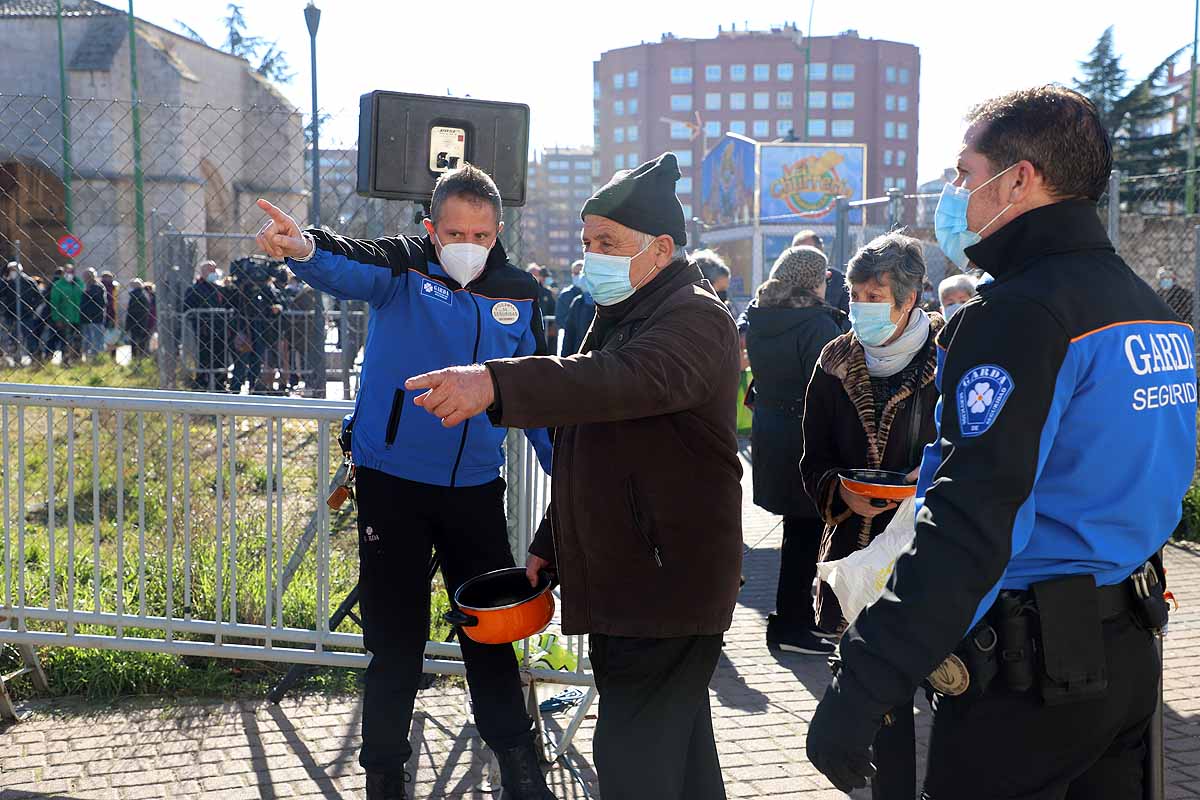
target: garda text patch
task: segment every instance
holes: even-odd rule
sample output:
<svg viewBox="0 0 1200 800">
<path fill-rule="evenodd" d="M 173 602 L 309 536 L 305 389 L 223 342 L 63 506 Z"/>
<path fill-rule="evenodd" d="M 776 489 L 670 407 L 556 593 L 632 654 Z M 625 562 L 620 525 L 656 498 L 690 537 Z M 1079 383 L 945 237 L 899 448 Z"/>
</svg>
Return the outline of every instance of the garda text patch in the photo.
<svg viewBox="0 0 1200 800">
<path fill-rule="evenodd" d="M 958 385 L 956 395 L 960 432 L 966 438 L 981 436 L 993 425 L 1014 388 L 1010 375 L 1003 369 L 994 365 L 983 365 L 970 370 L 963 376 Z"/>
<path fill-rule="evenodd" d="M 448 305 L 452 305 L 452 293 L 448 288 L 437 282 L 427 279 L 422 280 L 421 295 L 428 299 L 439 301 Z"/>
</svg>

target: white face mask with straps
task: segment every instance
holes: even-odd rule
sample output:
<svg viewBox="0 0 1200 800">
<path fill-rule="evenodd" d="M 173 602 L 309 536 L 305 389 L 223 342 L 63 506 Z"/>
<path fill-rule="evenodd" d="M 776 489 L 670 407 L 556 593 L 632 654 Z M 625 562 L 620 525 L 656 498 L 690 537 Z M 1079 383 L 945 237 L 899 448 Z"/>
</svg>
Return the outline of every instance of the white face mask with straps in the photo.
<svg viewBox="0 0 1200 800">
<path fill-rule="evenodd" d="M 442 244 L 435 233 L 434 237 L 441 249 L 439 258 L 442 266 L 450 277 L 464 287 L 476 279 L 482 272 L 486 264 L 490 249 L 473 243 L 460 243 Z"/>
</svg>

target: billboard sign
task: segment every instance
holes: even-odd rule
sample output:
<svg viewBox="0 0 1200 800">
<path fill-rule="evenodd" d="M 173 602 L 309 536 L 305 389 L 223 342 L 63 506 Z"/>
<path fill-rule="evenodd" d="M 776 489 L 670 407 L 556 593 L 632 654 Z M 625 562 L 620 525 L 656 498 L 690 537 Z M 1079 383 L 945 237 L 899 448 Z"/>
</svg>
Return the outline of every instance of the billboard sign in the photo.
<svg viewBox="0 0 1200 800">
<path fill-rule="evenodd" d="M 794 222 L 809 224 L 834 224 L 836 200 L 843 197 L 853 200 L 863 200 L 866 175 L 866 145 L 784 144 L 765 144 L 760 147 L 760 176 L 759 191 L 760 221 L 767 224 Z M 862 224 L 862 209 L 851 209 L 849 220 L 851 224 Z"/>
<path fill-rule="evenodd" d="M 734 134 L 726 134 L 707 154 L 702 165 L 700 218 L 706 225 L 715 227 L 751 224 L 755 213 L 755 166 L 757 145 L 753 141 Z"/>
</svg>

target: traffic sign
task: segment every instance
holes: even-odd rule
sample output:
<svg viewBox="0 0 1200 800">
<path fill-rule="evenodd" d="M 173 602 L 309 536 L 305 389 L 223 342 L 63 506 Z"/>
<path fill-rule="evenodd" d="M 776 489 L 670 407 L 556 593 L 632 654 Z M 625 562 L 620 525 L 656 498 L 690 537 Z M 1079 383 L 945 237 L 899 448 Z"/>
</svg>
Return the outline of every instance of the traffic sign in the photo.
<svg viewBox="0 0 1200 800">
<path fill-rule="evenodd" d="M 68 258 L 76 258 L 83 252 L 83 244 L 79 239 L 70 234 L 65 234 L 57 240 L 57 248 L 62 255 Z"/>
</svg>

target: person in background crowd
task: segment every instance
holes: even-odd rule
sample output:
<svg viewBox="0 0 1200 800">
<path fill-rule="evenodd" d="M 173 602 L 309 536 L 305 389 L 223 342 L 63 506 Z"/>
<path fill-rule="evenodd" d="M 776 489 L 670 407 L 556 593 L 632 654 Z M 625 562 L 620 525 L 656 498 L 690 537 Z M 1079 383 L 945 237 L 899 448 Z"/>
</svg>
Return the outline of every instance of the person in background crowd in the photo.
<svg viewBox="0 0 1200 800">
<path fill-rule="evenodd" d="M 977 294 L 977 281 L 966 273 L 947 277 L 939 284 L 938 295 L 943 316 L 948 321 L 954 316 L 961 307 Z"/>
<path fill-rule="evenodd" d="M 1181 506 L 1195 475 L 1197 406 L 1194 334 L 1114 250 L 1096 207 L 1109 183 L 1114 153 L 1102 114 L 1087 97 L 1061 86 L 1047 84 L 989 99 L 971 110 L 954 181 L 945 185 L 934 217 L 936 238 L 945 255 L 962 269 L 970 259 L 995 277 L 938 335 L 938 435 L 921 462 L 914 546 L 896 562 L 888 598 L 865 608 L 840 646 L 841 666 L 811 719 L 807 735 L 808 760 L 844 793 L 863 786 L 871 776 L 871 742 L 886 714 L 924 682 L 937 689 L 923 796 L 959 800 L 1135 800 L 1149 795 L 1147 734 L 1161 702 L 1162 664 L 1154 635 L 1168 624 L 1160 552 L 1181 516 Z"/>
<path fill-rule="evenodd" d="M 561 355 L 565 357 L 578 353 L 593 323 L 596 312 L 596 305 L 585 278 L 581 284 L 581 289 L 571 302 L 563 326 L 563 331 Z"/>
<path fill-rule="evenodd" d="M 599 311 L 580 355 L 495 359 L 417 376 L 406 382 L 408 391 L 427 389 L 415 402 L 450 427 L 486 411 L 493 425 L 556 425 L 552 504 L 530 548 L 527 573 L 534 586 L 542 572 L 556 570 L 561 579 L 563 634 L 589 634 L 590 657 L 600 700 L 593 754 L 603 797 L 613 800 L 723 800 L 726 795 L 712 725 L 709 688 L 736 602 L 742 553 L 740 468 L 733 411 L 738 388 L 738 338 L 733 319 L 686 254 L 686 223 L 675 189 L 680 174 L 675 154 L 667 153 L 632 170 L 618 173 L 582 207 L 585 275 Z"/>
<path fill-rule="evenodd" d="M 83 295 L 83 285 L 77 278 L 74 264 L 67 264 L 62 271 L 62 276 L 55 281 L 51 288 L 49 299 L 53 326 L 61 346 L 63 366 L 69 366 L 81 355 L 80 307 Z"/>
<path fill-rule="evenodd" d="M 937 291 L 927 276 L 923 284 L 921 298 L 920 307 L 927 312 L 941 312 L 941 307 Z"/>
<path fill-rule="evenodd" d="M 105 289 L 107 296 L 105 312 L 105 346 L 115 363 L 117 346 L 120 339 L 120 327 L 118 323 L 118 296 L 121 284 L 115 278 L 113 272 L 105 270 L 101 274 L 101 282 Z"/>
<path fill-rule="evenodd" d="M 231 360 L 228 349 L 228 318 L 226 310 L 229 301 L 221 284 L 222 274 L 214 261 L 206 260 L 199 265 L 196 281 L 185 292 L 183 305 L 185 316 L 196 338 L 197 346 L 197 370 L 192 383 L 193 389 L 201 391 L 225 391 L 228 383 L 227 371 Z"/>
<path fill-rule="evenodd" d="M 21 264 L 14 262 L 8 262 L 6 278 L 0 285 L 0 309 L 9 338 L 14 363 L 20 365 L 23 351 L 31 356 L 41 349 L 41 327 L 36 312 L 43 300 L 37 281 L 25 273 Z"/>
<path fill-rule="evenodd" d="M 144 289 L 146 293 L 149 304 L 149 330 L 152 341 L 155 336 L 157 332 L 158 313 L 157 300 L 157 291 L 156 284 L 152 282 L 144 282 Z"/>
<path fill-rule="evenodd" d="M 558 295 L 555 306 L 555 318 L 558 330 L 565 333 L 565 323 L 571 304 L 575 298 L 582 294 L 581 283 L 581 275 L 583 267 L 583 260 L 577 260 L 571 264 L 571 275 L 572 285 L 563 289 Z M 551 349 L 555 349 L 556 341 L 550 341 Z"/>
<path fill-rule="evenodd" d="M 125 326 L 125 331 L 132 346 L 132 357 L 136 360 L 148 357 L 152 325 L 151 298 L 141 278 L 133 278 L 130 283 L 130 290 L 127 300 Z"/>
<path fill-rule="evenodd" d="M 547 286 L 547 281 L 550 276 L 549 269 L 533 264 L 527 270 L 537 281 L 539 288 L 539 307 L 544 318 L 552 315 L 556 312 L 554 292 Z"/>
<path fill-rule="evenodd" d="M 52 360 L 58 340 L 52 319 L 52 313 L 50 301 L 51 284 L 40 276 L 35 279 L 38 291 L 37 305 L 34 314 L 35 319 L 33 334 L 35 346 L 32 350 L 31 355 L 34 364 L 44 364 Z"/>
<path fill-rule="evenodd" d="M 846 469 L 863 468 L 903 473 L 914 483 L 925 445 L 935 438 L 934 412 L 939 392 L 934 380 L 938 359 L 935 336 L 946 324 L 940 315 L 926 313 L 917 306 L 926 271 L 921 241 L 892 232 L 870 242 L 851 259 L 847 275 L 853 300 L 850 307 L 852 331 L 832 341 L 822 352 L 807 393 L 803 420 L 804 440 L 801 474 L 805 488 L 827 525 L 820 551 L 820 561 L 838 560 L 867 546 L 892 521 L 897 503 L 878 505 L 842 487 L 838 476 Z M 907 701 L 892 708 L 893 725 L 880 728 L 874 740 L 874 756 L 878 774 L 872 782 L 874 800 L 913 800 L 916 783 L 915 731 L 911 692 Z M 839 636 L 847 626 L 837 599 L 830 587 L 822 582 L 817 599 L 818 625 L 823 632 Z"/>
<path fill-rule="evenodd" d="M 747 311 L 745 334 L 751 368 L 755 377 L 755 400 L 752 435 L 754 503 L 764 509 L 783 516 L 783 536 L 775 613 L 768 616 L 767 645 L 784 651 L 828 656 L 835 651 L 833 643 L 817 635 L 813 603 L 813 588 L 824 523 L 798 478 L 803 447 L 804 400 L 820 353 L 829 342 L 850 330 L 846 315 L 824 303 L 828 262 L 823 253 L 812 247 L 792 247 L 782 253 L 756 294 L 756 301 Z"/>
<path fill-rule="evenodd" d="M 94 362 L 104 350 L 104 327 L 106 294 L 104 288 L 98 280 L 96 270 L 89 268 L 83 272 L 84 280 L 83 293 L 80 306 L 80 323 L 84 352 L 89 362 Z"/>
<path fill-rule="evenodd" d="M 230 391 L 239 395 L 244 384 L 250 394 L 261 390 L 260 379 L 268 351 L 277 345 L 280 321 L 284 308 L 285 297 L 275 288 L 273 280 L 259 264 L 233 277 L 234 286 L 229 301 L 235 313 L 230 333 L 232 337 L 235 361 Z"/>
<path fill-rule="evenodd" d="M 826 303 L 832 307 L 848 314 L 850 298 L 846 285 L 844 273 L 835 265 L 831 265 L 828 270 L 825 299 Z M 802 230 L 793 236 L 792 247 L 804 246 L 813 247 L 824 252 L 823 240 L 814 230 Z"/>
<path fill-rule="evenodd" d="M 1179 317 L 1184 323 L 1193 324 L 1193 292 L 1188 288 L 1180 284 L 1174 270 L 1168 266 L 1157 270 L 1157 292 L 1159 296 Z"/>
<path fill-rule="evenodd" d="M 735 316 L 733 306 L 729 299 L 729 290 L 731 282 L 731 271 L 717 252 L 711 249 L 703 249 L 692 252 L 691 258 L 695 262 L 718 296 L 730 311 L 731 316 Z"/>
<path fill-rule="evenodd" d="M 316 292 L 293 273 L 288 270 L 284 296 L 288 311 L 295 312 L 289 315 L 285 330 L 288 346 L 286 358 L 281 362 L 286 373 L 287 389 L 292 392 L 304 378 L 310 384 L 308 363 L 309 355 L 309 343 L 314 327 L 311 313 L 317 313 Z M 351 327 L 357 323 L 353 315 L 348 322 Z"/>
</svg>

